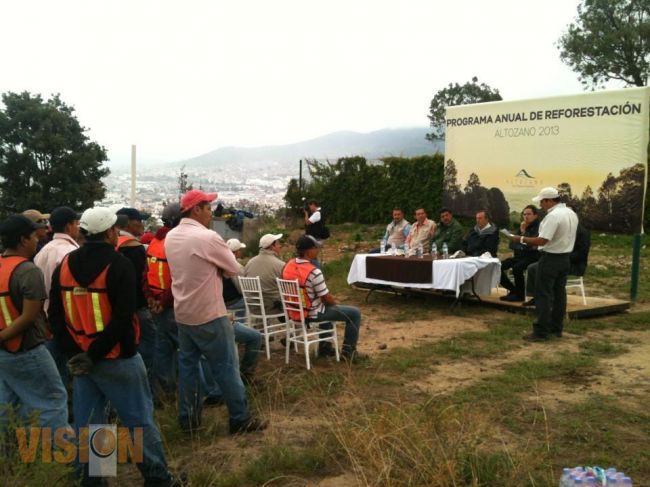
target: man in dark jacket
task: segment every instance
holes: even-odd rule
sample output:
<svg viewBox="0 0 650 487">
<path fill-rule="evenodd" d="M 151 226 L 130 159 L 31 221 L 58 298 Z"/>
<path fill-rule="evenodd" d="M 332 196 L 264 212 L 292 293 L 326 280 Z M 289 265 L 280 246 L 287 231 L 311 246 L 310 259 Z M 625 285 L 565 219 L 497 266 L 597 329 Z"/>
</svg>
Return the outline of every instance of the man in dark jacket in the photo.
<svg viewBox="0 0 650 487">
<path fill-rule="evenodd" d="M 490 222 L 489 213 L 485 210 L 481 210 L 476 213 L 476 221 L 477 225 L 470 231 L 463 243 L 463 250 L 466 255 L 471 256 L 479 256 L 488 251 L 493 257 L 497 257 L 497 250 L 499 242 L 499 237 L 498 228 L 494 224 Z"/>
<path fill-rule="evenodd" d="M 514 252 L 514 256 L 506 259 L 501 264 L 501 278 L 500 285 L 509 291 L 507 295 L 500 298 L 503 301 L 517 302 L 518 301 L 524 301 L 525 293 L 525 272 L 529 265 L 535 262 L 539 259 L 539 252 L 536 247 L 532 247 L 518 242 L 511 242 L 509 246 Z M 538 208 L 533 205 L 529 205 L 524 208 L 522 214 L 523 218 L 517 235 L 528 237 L 537 237 L 539 230 Z M 514 284 L 507 275 L 508 269 L 512 269 L 512 273 L 514 277 Z"/>
<path fill-rule="evenodd" d="M 590 231 L 581 224 L 579 223 L 577 227 L 576 238 L 573 250 L 570 255 L 570 266 L 569 275 L 580 276 L 584 276 L 587 267 L 589 251 L 590 251 L 591 240 Z"/>
<path fill-rule="evenodd" d="M 136 318 L 136 280 L 131 262 L 115 250 L 118 237 L 117 216 L 107 208 L 92 208 L 84 212 L 79 225 L 86 233 L 86 243 L 79 249 L 68 254 L 53 274 L 48 315 L 54 335 L 64 353 L 69 357 L 68 367 L 73 375 L 75 426 L 78 435 L 80 429 L 89 425 L 107 423 L 106 405 L 109 401 L 116 411 L 122 425 L 130 429 L 133 436 L 133 428 L 142 428 L 142 441 L 143 461 L 137 465 L 147 485 L 171 485 L 172 480 L 168 471 L 159 431 L 154 421 L 152 398 L 144 364 L 137 351 L 138 329 Z M 91 485 L 88 466 L 84 465 L 83 485 Z"/>
<path fill-rule="evenodd" d="M 449 253 L 453 253 L 462 249 L 464 232 L 462 227 L 458 221 L 454 218 L 450 209 L 446 208 L 442 208 L 440 211 L 440 221 L 433 235 L 431 243 L 436 245 L 437 249 L 437 252 L 441 252 L 444 244 L 447 243 Z"/>
<path fill-rule="evenodd" d="M 117 211 L 120 233 L 117 247 L 120 252 L 132 262 L 135 272 L 137 284 L 141 283 L 142 276 L 148 271 L 146 249 L 138 239 L 142 235 L 144 227 L 143 222 L 143 216 L 137 209 L 125 207 Z M 140 342 L 138 346 L 138 351 L 141 355 L 148 373 L 149 381 L 153 383 L 153 372 L 156 341 L 156 329 L 142 286 L 138 285 L 135 289 L 137 312 L 140 324 Z"/>
</svg>

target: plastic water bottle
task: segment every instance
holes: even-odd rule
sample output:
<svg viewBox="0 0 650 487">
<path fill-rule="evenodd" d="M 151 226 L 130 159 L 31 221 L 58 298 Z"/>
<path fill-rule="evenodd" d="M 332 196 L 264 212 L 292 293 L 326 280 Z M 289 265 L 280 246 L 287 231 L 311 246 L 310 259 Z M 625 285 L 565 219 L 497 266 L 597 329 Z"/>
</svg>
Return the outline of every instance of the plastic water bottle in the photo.
<svg viewBox="0 0 650 487">
<path fill-rule="evenodd" d="M 559 487 L 570 487 L 571 484 L 569 483 L 570 481 L 571 469 L 569 468 L 563 468 L 563 472 L 561 478 L 560 477 Z"/>
<path fill-rule="evenodd" d="M 444 259 L 448 259 L 449 257 L 449 255 L 448 246 L 446 242 L 443 243 L 442 252 L 442 258 Z"/>
<path fill-rule="evenodd" d="M 409 256 L 410 249 L 408 244 L 405 243 L 404 246 L 404 254 L 407 259 Z"/>
<path fill-rule="evenodd" d="M 381 254 L 385 254 L 386 252 L 386 243 L 384 239 L 383 238 L 380 242 L 380 252 Z"/>
<path fill-rule="evenodd" d="M 390 255 L 395 256 L 397 248 L 395 243 L 391 243 Z"/>
<path fill-rule="evenodd" d="M 433 260 L 436 260 L 437 258 L 437 246 L 435 242 L 431 244 L 431 253 Z"/>
<path fill-rule="evenodd" d="M 417 258 L 423 258 L 423 245 L 421 244 L 419 244 L 416 249 L 416 254 Z"/>
</svg>

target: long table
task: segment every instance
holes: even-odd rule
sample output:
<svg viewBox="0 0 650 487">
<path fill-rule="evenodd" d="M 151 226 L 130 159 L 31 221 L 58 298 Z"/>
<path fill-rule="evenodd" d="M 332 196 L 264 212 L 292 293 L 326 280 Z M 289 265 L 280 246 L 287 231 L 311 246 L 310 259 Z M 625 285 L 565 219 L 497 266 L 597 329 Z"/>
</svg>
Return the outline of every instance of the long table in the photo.
<svg viewBox="0 0 650 487">
<path fill-rule="evenodd" d="M 469 257 L 453 259 L 444 259 L 433 260 L 430 255 L 426 255 L 421 258 L 411 257 L 370 254 L 357 254 L 352 263 L 347 280 L 350 285 L 356 282 L 397 287 L 455 291 L 457 297 L 460 297 L 463 286 L 469 284 L 473 293 L 480 295 L 489 295 L 492 288 L 496 287 L 500 279 L 501 268 L 500 261 L 496 258 Z"/>
</svg>

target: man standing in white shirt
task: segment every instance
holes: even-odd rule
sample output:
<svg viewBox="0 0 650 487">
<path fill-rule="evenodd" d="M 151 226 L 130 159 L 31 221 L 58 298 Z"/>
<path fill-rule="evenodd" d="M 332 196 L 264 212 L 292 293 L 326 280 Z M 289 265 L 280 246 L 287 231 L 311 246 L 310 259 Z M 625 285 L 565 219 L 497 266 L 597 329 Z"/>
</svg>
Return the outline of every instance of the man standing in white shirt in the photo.
<svg viewBox="0 0 650 487">
<path fill-rule="evenodd" d="M 538 196 L 533 198 L 533 202 L 538 203 L 548 213 L 540 224 L 538 237 L 514 236 L 510 238 L 514 241 L 531 246 L 537 246 L 541 256 L 537 264 L 537 271 L 535 275 L 535 302 L 537 314 L 537 320 L 533 325 L 533 332 L 523 337 L 527 341 L 546 341 L 553 335 L 559 338 L 562 334 L 564 317 L 566 313 L 566 282 L 570 267 L 569 257 L 574 245 L 578 223 L 578 216 L 560 200 L 557 188 L 548 187 L 541 190 Z"/>
<path fill-rule="evenodd" d="M 34 259 L 35 265 L 40 268 L 44 276 L 45 286 L 48 298 L 44 301 L 44 310 L 48 310 L 49 302 L 49 295 L 51 287 L 52 276 L 56 268 L 67 254 L 79 248 L 77 240 L 79 236 L 80 214 L 68 207 L 54 208 L 50 216 L 50 223 L 54 232 L 53 239 L 44 246 Z M 54 360 L 65 385 L 69 378 L 66 364 L 67 360 L 60 350 L 55 340 L 49 339 L 46 343 L 46 347 Z"/>
</svg>

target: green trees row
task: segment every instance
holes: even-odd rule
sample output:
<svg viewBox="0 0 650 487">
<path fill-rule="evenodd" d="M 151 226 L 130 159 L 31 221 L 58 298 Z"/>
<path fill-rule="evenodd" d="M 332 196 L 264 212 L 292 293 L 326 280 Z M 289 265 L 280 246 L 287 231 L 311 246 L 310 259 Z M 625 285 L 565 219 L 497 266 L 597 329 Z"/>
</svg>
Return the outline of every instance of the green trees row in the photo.
<svg viewBox="0 0 650 487">
<path fill-rule="evenodd" d="M 440 208 L 442 195 L 443 170 L 444 160 L 441 153 L 410 158 L 394 157 L 387 157 L 378 162 L 369 162 L 363 157 L 347 157 L 338 159 L 335 163 L 308 160 L 310 179 L 304 186 L 301 195 L 297 179 L 290 180 L 285 198 L 288 206 L 297 213 L 302 214 L 303 203 L 302 198 L 317 200 L 323 208 L 328 223 L 356 222 L 372 224 L 377 223 L 384 223 L 390 219 L 391 210 L 395 207 L 401 207 L 407 216 L 412 215 L 417 207 L 422 206 L 426 209 L 429 215 L 435 215 Z"/>
</svg>

